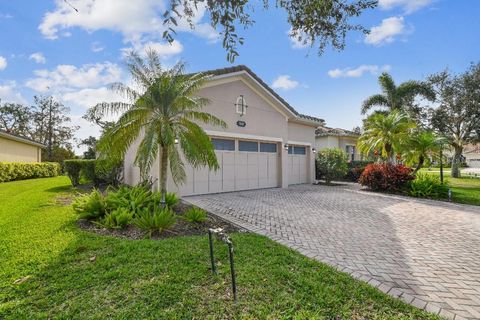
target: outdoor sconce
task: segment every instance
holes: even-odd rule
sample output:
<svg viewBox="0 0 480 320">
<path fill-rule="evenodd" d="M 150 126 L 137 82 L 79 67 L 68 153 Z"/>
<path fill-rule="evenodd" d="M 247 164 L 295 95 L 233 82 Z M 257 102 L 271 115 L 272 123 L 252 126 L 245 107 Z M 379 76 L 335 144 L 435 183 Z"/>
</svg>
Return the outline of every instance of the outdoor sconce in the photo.
<svg viewBox="0 0 480 320">
<path fill-rule="evenodd" d="M 175 144 L 179 144 L 179 139 L 177 138 L 175 138 L 174 141 Z"/>
<path fill-rule="evenodd" d="M 284 147 L 285 150 L 288 151 L 289 145 L 287 144 L 285 144 Z"/>
<path fill-rule="evenodd" d="M 316 153 L 316 149 L 314 148 L 312 148 L 312 152 L 315 153 Z"/>
</svg>

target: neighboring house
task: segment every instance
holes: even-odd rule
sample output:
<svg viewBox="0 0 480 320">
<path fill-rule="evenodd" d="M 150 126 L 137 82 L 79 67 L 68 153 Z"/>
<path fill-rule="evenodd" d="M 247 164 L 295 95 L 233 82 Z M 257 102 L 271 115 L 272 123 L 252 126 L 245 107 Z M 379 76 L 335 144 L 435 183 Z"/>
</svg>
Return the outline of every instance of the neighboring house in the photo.
<svg viewBox="0 0 480 320">
<path fill-rule="evenodd" d="M 470 167 L 475 168 L 480 168 L 480 145 L 469 145 L 464 147 L 463 155 L 465 159 L 466 164 Z"/>
<path fill-rule="evenodd" d="M 2 130 L 0 130 L 0 162 L 41 162 L 41 149 L 45 147 L 44 145 L 34 141 L 28 138 L 12 134 Z"/>
<path fill-rule="evenodd" d="M 205 168 L 195 170 L 186 164 L 187 182 L 183 185 L 175 186 L 169 172 L 168 190 L 178 192 L 181 196 L 275 187 L 287 187 L 292 184 L 311 183 L 315 180 L 314 158 L 315 130 L 324 120 L 300 114 L 246 66 L 237 66 L 228 68 L 207 71 L 203 72 L 213 76 L 199 92 L 200 96 L 208 98 L 211 102 L 202 109 L 224 120 L 227 124 L 227 129 L 202 125 L 208 135 L 212 138 L 220 168 L 216 173 Z M 131 146 L 126 155 L 124 176 L 126 184 L 135 184 L 139 182 L 139 169 L 133 165 L 139 141 L 137 143 Z M 151 169 L 151 175 L 155 180 L 159 175 L 159 160 Z"/>
<path fill-rule="evenodd" d="M 348 130 L 337 128 L 332 128 L 323 126 L 316 129 L 316 141 L 315 146 L 317 150 L 321 150 L 327 148 L 338 148 L 346 152 L 348 156 L 348 160 L 351 161 L 361 160 L 361 155 L 357 149 L 357 141 L 360 136 L 358 133 Z"/>
</svg>

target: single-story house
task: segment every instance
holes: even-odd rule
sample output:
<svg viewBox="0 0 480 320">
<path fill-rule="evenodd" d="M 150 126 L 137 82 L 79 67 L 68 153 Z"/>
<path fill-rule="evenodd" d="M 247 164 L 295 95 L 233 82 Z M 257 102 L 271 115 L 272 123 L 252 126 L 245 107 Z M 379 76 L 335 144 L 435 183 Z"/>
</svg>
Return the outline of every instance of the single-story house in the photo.
<svg viewBox="0 0 480 320">
<path fill-rule="evenodd" d="M 357 142 L 360 134 L 353 131 L 337 128 L 332 128 L 324 126 L 318 128 L 315 132 L 316 136 L 315 141 L 315 149 L 320 150 L 327 148 L 338 148 L 346 152 L 348 156 L 348 161 L 353 161 L 362 160 L 361 155 L 358 151 L 357 146 Z"/>
<path fill-rule="evenodd" d="M 207 71 L 212 77 L 199 92 L 199 96 L 208 98 L 210 102 L 203 110 L 224 120 L 228 124 L 226 129 L 202 125 L 206 132 L 212 139 L 220 168 L 216 171 L 210 171 L 206 168 L 195 170 L 186 164 L 187 182 L 177 187 L 169 177 L 167 188 L 182 196 L 276 187 L 287 187 L 292 184 L 311 183 L 315 180 L 314 156 L 315 152 L 315 129 L 324 123 L 322 119 L 300 114 L 245 65 L 231 67 Z M 133 164 L 139 140 L 127 152 L 124 163 L 124 175 L 125 183 L 133 185 L 140 181 L 139 169 Z M 159 175 L 159 159 L 152 168 L 151 175 L 155 180 Z"/>
<path fill-rule="evenodd" d="M 476 144 L 478 145 L 471 145 L 465 146 L 463 153 L 463 155 L 465 159 L 466 164 L 470 167 L 475 168 L 480 168 L 480 145 Z"/>
<path fill-rule="evenodd" d="M 41 151 L 45 146 L 42 144 L 25 137 L 13 134 L 3 130 L 0 130 L 0 162 L 41 162 Z"/>
</svg>

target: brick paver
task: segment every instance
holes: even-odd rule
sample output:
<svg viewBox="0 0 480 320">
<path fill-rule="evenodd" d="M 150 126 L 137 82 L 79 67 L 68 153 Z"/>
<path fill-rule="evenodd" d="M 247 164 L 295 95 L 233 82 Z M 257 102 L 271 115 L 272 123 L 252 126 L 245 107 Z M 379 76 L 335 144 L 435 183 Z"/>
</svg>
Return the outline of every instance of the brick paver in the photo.
<svg viewBox="0 0 480 320">
<path fill-rule="evenodd" d="M 480 319 L 480 207 L 454 204 L 376 194 L 359 190 L 353 185 L 331 187 L 307 185 L 299 185 L 283 189 L 269 189 L 188 197 L 185 200 L 253 231 L 263 234 L 308 256 L 329 264 L 360 279 L 385 292 L 415 306 L 452 319 Z"/>
</svg>

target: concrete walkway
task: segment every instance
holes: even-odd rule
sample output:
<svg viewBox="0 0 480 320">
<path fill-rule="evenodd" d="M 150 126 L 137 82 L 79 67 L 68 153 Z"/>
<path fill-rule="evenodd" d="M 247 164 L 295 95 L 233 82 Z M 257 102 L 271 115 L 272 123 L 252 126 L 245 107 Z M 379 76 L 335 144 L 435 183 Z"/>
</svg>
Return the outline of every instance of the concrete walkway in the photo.
<svg viewBox="0 0 480 320">
<path fill-rule="evenodd" d="M 253 231 L 267 236 L 308 256 L 324 262 L 367 282 L 392 296 L 397 297 L 415 306 L 451 319 L 480 319 L 480 207 L 462 205 L 377 194 L 359 190 L 353 183 L 334 187 L 303 185 L 294 186 L 287 189 L 268 189 L 188 197 L 185 200 Z"/>
</svg>

